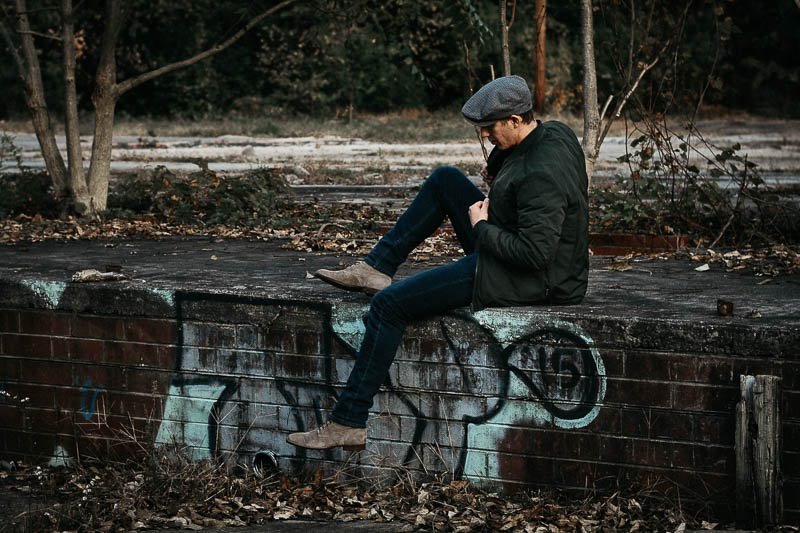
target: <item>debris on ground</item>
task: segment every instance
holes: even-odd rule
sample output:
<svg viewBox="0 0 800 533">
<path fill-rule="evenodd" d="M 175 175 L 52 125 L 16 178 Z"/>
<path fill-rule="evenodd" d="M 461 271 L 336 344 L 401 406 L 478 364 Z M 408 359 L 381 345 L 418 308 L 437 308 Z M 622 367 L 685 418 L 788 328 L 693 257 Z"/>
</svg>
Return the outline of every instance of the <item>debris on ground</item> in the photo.
<svg viewBox="0 0 800 533">
<path fill-rule="evenodd" d="M 305 481 L 285 476 L 262 478 L 251 472 L 232 472 L 223 465 L 209 461 L 194 462 L 167 455 L 123 463 L 87 461 L 81 466 L 69 469 L 22 465 L 14 472 L 0 471 L 0 509 L 5 510 L 8 527 L 25 524 L 31 530 L 131 531 L 157 528 L 200 529 L 263 524 L 275 520 L 299 519 L 347 522 L 361 520 L 397 524 L 397 531 L 518 531 L 544 533 L 566 531 L 679 531 L 683 529 L 717 529 L 719 521 L 709 516 L 688 516 L 680 503 L 648 491 L 627 495 L 619 493 L 581 497 L 539 492 L 506 496 L 477 489 L 469 481 L 446 477 L 425 481 L 416 481 L 399 466 L 394 486 L 358 477 L 352 469 L 327 475 L 320 470 Z M 2 501 L 15 500 L 15 508 L 4 508 Z"/>
</svg>

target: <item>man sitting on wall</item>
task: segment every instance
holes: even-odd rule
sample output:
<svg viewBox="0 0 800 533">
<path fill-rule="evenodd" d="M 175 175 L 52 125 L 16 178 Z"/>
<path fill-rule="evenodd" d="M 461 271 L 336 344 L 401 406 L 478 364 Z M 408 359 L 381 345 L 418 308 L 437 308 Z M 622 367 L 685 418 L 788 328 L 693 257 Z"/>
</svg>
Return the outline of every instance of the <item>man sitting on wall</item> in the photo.
<svg viewBox="0 0 800 533">
<path fill-rule="evenodd" d="M 391 230 L 381 238 L 364 260 L 340 271 L 319 270 L 314 275 L 338 287 L 374 295 L 367 318 L 365 334 L 353 370 L 326 423 L 313 431 L 289 434 L 288 443 L 311 449 L 343 448 L 362 449 L 366 442 L 366 424 L 373 399 L 387 376 L 407 323 L 469 305 L 475 310 L 493 306 L 580 304 L 588 287 L 588 215 L 587 178 L 583 153 L 574 131 L 558 121 L 534 121 L 530 89 L 522 77 L 510 76 L 491 81 L 464 103 L 462 113 L 495 147 L 490 168 L 481 171 L 490 186 L 488 199 L 459 169 L 448 167 L 437 168 L 424 183 L 416 197 Z M 440 226 L 447 216 L 450 220 L 466 255 L 461 259 L 392 283 L 392 277 L 411 251 Z"/>
</svg>

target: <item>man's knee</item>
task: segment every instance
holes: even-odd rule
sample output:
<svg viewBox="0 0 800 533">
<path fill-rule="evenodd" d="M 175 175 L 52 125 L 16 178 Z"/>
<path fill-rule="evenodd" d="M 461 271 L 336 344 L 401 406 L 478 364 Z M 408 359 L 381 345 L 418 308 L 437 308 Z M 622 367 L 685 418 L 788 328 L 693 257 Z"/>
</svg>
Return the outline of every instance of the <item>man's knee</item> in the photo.
<svg viewBox="0 0 800 533">
<path fill-rule="evenodd" d="M 459 181 L 467 179 L 464 173 L 458 168 L 450 166 L 443 166 L 435 169 L 427 179 L 426 181 L 426 185 L 439 189 L 445 189 L 452 185 L 453 182 Z"/>
</svg>

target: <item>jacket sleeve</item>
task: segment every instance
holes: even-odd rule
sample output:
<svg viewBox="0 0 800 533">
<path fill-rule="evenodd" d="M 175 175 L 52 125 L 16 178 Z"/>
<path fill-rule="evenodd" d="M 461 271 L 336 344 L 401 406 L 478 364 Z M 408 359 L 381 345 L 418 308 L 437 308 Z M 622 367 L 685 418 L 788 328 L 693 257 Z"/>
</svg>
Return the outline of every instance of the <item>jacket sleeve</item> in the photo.
<svg viewBox="0 0 800 533">
<path fill-rule="evenodd" d="M 567 200 L 561 188 L 551 173 L 537 173 L 522 180 L 522 186 L 516 191 L 515 200 L 517 231 L 505 229 L 491 222 L 481 221 L 474 228 L 481 253 L 490 253 L 513 267 L 543 271 L 554 254 L 561 236 L 561 230 L 566 214 Z"/>
</svg>

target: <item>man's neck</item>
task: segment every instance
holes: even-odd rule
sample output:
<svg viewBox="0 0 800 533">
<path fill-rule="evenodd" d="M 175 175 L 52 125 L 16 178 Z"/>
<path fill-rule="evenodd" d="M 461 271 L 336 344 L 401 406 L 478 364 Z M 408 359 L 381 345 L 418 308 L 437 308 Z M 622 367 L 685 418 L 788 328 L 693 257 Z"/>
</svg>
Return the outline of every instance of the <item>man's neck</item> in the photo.
<svg viewBox="0 0 800 533">
<path fill-rule="evenodd" d="M 522 142 L 526 138 L 535 130 L 538 124 L 536 120 L 534 120 L 529 123 L 525 124 L 521 124 L 519 128 L 516 141 L 515 146 Z"/>
</svg>

